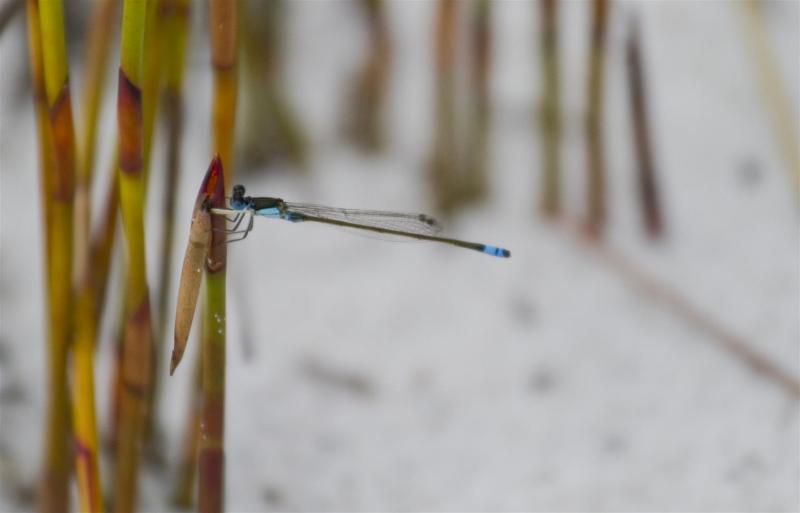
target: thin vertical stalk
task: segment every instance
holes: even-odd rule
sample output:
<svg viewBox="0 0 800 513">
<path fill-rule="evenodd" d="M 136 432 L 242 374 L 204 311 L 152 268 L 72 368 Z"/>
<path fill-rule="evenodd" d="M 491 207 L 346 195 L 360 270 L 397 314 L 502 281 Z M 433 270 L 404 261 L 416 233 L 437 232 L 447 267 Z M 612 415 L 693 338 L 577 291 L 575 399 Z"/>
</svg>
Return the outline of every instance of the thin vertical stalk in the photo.
<svg viewBox="0 0 800 513">
<path fill-rule="evenodd" d="M 95 4 L 92 20 L 87 63 L 87 78 L 84 90 L 84 122 L 85 130 L 81 148 L 81 157 L 77 175 L 75 198 L 75 301 L 76 307 L 74 320 L 75 338 L 73 347 L 75 372 L 73 380 L 74 396 L 73 404 L 76 444 L 76 465 L 80 503 L 82 511 L 102 511 L 103 507 L 99 480 L 97 427 L 94 400 L 94 354 L 97 324 L 92 266 L 90 234 L 91 208 L 90 200 L 98 114 L 103 87 L 109 44 L 113 29 L 112 21 L 116 10 L 116 2 L 109 0 L 102 0 Z"/>
<path fill-rule="evenodd" d="M 157 293 L 159 314 L 154 359 L 154 370 L 151 397 L 150 413 L 146 430 L 151 432 L 158 415 L 158 410 L 160 375 L 160 362 L 165 349 L 168 323 L 168 299 L 172 277 L 171 263 L 173 254 L 174 222 L 180 163 L 180 153 L 183 128 L 184 109 L 183 104 L 183 78 L 189 11 L 189 0 L 167 0 L 162 6 L 159 12 L 166 35 L 166 64 L 164 68 L 163 112 L 166 123 L 167 143 L 166 172 L 164 176 L 163 217 L 160 253 L 158 289 Z"/>
<path fill-rule="evenodd" d="M 198 509 L 204 513 L 223 511 L 224 505 L 224 442 L 226 331 L 226 268 L 225 221 L 222 216 L 212 216 L 212 228 L 211 246 L 205 267 L 205 307 L 202 329 L 202 406 L 198 455 Z M 210 208 L 225 208 L 225 194 L 221 181 L 210 199 Z M 212 162 L 212 168 L 223 174 L 221 161 L 217 155 Z"/>
<path fill-rule="evenodd" d="M 98 300 L 103 301 L 105 296 L 98 298 L 96 285 L 96 256 L 106 256 L 97 253 L 92 242 L 90 225 L 91 215 L 91 188 L 93 180 L 98 117 L 104 88 L 107 63 L 113 32 L 118 0 L 98 0 L 94 5 L 91 17 L 89 38 L 86 61 L 85 83 L 83 89 L 83 128 L 75 196 L 75 244 L 76 302 L 80 313 L 76 314 L 76 328 L 79 338 L 91 338 L 94 345 L 99 321 L 99 311 Z M 109 219 L 104 218 L 104 223 L 110 223 Z M 117 172 L 115 163 L 113 173 Z"/>
<path fill-rule="evenodd" d="M 736 4 L 743 7 L 747 32 L 757 70 L 755 74 L 759 79 L 763 94 L 773 122 L 773 132 L 779 146 L 789 173 L 791 184 L 796 194 L 796 199 L 800 199 L 800 145 L 797 124 L 796 105 L 786 89 L 779 66 L 770 45 L 769 35 L 766 30 L 763 9 L 769 5 L 753 0 L 749 0 Z"/>
<path fill-rule="evenodd" d="M 25 3 L 24 0 L 7 0 L 0 7 L 0 37 L 9 23 L 19 11 L 21 11 Z"/>
<path fill-rule="evenodd" d="M 283 80 L 283 65 L 286 0 L 274 0 L 266 10 L 262 0 L 242 0 L 239 5 L 242 10 L 240 30 L 243 62 L 240 80 L 242 85 L 241 100 L 242 105 L 240 125 L 243 129 L 237 143 L 237 158 L 244 164 L 244 169 L 261 167 L 273 158 L 287 158 L 301 171 L 306 171 L 308 164 L 308 143 L 304 128 L 287 97 Z"/>
<path fill-rule="evenodd" d="M 212 112 L 212 140 L 213 154 L 218 154 L 227 169 L 225 173 L 225 191 L 231 191 L 233 163 L 234 131 L 237 99 L 237 0 L 210 0 L 210 29 L 214 88 Z"/>
<path fill-rule="evenodd" d="M 127 250 L 126 319 L 123 349 L 123 367 L 119 438 L 117 448 L 114 503 L 115 511 L 130 512 L 136 509 L 139 450 L 144 410 L 149 389 L 151 372 L 152 331 L 146 268 L 143 211 L 145 195 L 145 183 L 143 179 L 143 147 L 142 106 L 143 52 L 147 2 L 140 0 L 124 0 L 117 107 L 118 111 L 120 204 Z"/>
<path fill-rule="evenodd" d="M 646 233 L 653 238 L 661 237 L 663 230 L 663 223 L 655 165 L 653 159 L 646 96 L 646 87 L 641 52 L 641 44 L 638 20 L 634 20 L 631 25 L 626 47 L 628 78 L 635 146 L 637 161 L 637 173 L 639 196 L 643 219 L 643 223 Z"/>
<path fill-rule="evenodd" d="M 63 237 L 70 239 L 64 247 L 54 246 L 53 250 L 64 253 L 54 255 L 65 267 L 58 276 L 59 286 L 66 285 L 69 296 L 64 298 L 66 304 L 60 307 L 67 316 L 64 343 L 71 344 L 71 316 L 76 312 L 72 297 L 73 246 L 72 239 L 74 226 L 72 218 L 58 219 L 61 201 L 56 196 L 63 197 L 63 215 L 72 217 L 75 197 L 75 136 L 69 84 L 63 5 L 60 0 L 43 2 L 39 6 L 45 85 L 49 110 L 49 122 L 58 177 L 54 183 L 53 221 L 59 239 Z M 95 498 L 100 498 L 94 406 L 93 365 L 93 343 L 89 343 L 87 353 L 84 334 L 79 324 L 73 358 L 73 431 L 75 447 L 75 462 L 82 508 L 88 511 L 95 511 L 102 507 Z M 92 313 L 90 305 L 85 311 L 90 317 Z"/>
<path fill-rule="evenodd" d="M 543 91 L 540 103 L 540 120 L 542 148 L 542 187 L 540 204 L 542 212 L 549 217 L 555 217 L 560 213 L 561 205 L 560 165 L 561 139 L 560 72 L 558 34 L 558 0 L 540 0 L 542 11 L 541 69 L 543 80 Z"/>
<path fill-rule="evenodd" d="M 605 37 L 607 22 L 609 0 L 593 0 L 592 6 L 591 42 L 587 88 L 588 104 L 585 127 L 587 150 L 587 201 L 588 213 L 587 226 L 589 233 L 595 236 L 601 236 L 605 228 L 607 215 L 606 198 L 606 178 L 602 127 L 603 105 L 605 49 Z"/>
<path fill-rule="evenodd" d="M 435 136 L 431 172 L 431 179 L 436 207 L 445 214 L 449 214 L 455 206 L 455 195 L 454 186 L 457 168 L 455 110 L 455 68 L 456 32 L 456 15 L 457 3 L 453 0 L 439 0 L 437 6 L 435 43 L 436 61 Z"/>
<path fill-rule="evenodd" d="M 55 143 L 53 135 L 45 76 L 45 61 L 39 5 L 38 0 L 27 0 L 29 51 L 39 142 L 40 176 L 44 219 L 48 312 L 48 379 L 44 458 L 39 487 L 39 510 L 43 512 L 64 511 L 69 500 L 70 455 L 68 442 L 70 432 L 66 369 L 67 348 L 69 343 L 71 250 L 72 236 L 71 229 L 72 177 L 66 174 L 64 168 L 57 166 Z"/>
<path fill-rule="evenodd" d="M 471 96 L 470 109 L 472 118 L 470 124 L 468 145 L 466 149 L 469 155 L 466 161 L 466 172 L 462 189 L 463 200 L 467 201 L 480 200 L 486 197 L 488 190 L 488 180 L 487 173 L 491 112 L 490 108 L 489 77 L 492 47 L 491 20 L 491 2 L 487 0 L 479 0 L 475 5 L 475 12 L 472 20 L 471 43 Z"/>
<path fill-rule="evenodd" d="M 143 53 L 142 84 L 142 126 L 143 134 L 142 159 L 144 190 L 144 197 L 146 202 L 149 181 L 153 140 L 156 129 L 156 115 L 160 101 L 160 91 L 162 82 L 163 54 L 166 48 L 165 43 L 167 35 L 165 23 L 166 19 L 162 14 L 167 0 L 148 0 L 145 22 L 145 35 Z M 160 462 L 161 454 L 156 433 L 157 426 L 154 419 L 154 396 L 153 385 L 160 370 L 160 355 L 156 350 L 156 341 L 151 339 L 151 356 L 149 385 L 144 414 L 142 433 L 146 453 L 151 462 Z"/>
<path fill-rule="evenodd" d="M 143 53 L 142 81 L 141 85 L 142 97 L 142 128 L 143 132 L 142 157 L 142 165 L 144 172 L 144 185 L 146 198 L 149 181 L 150 161 L 153 139 L 155 132 L 155 122 L 160 96 L 160 88 L 162 81 L 163 54 L 165 50 L 164 44 L 167 33 L 163 24 L 165 18 L 159 14 L 168 0 L 147 0 L 147 6 L 145 18 L 145 33 Z"/>
<path fill-rule="evenodd" d="M 79 183 L 81 174 L 88 175 L 90 184 L 94 166 L 98 115 L 103 94 L 109 53 L 112 45 L 111 40 L 114 33 L 116 15 L 119 0 L 97 0 L 93 5 L 91 17 L 89 26 L 90 30 L 86 58 L 85 84 L 83 88 L 82 102 L 83 110 L 83 136 L 81 142 L 79 174 Z"/>
<path fill-rule="evenodd" d="M 115 151 L 112 165 L 113 172 L 105 194 L 104 204 L 102 208 L 101 223 L 94 232 L 91 245 L 92 277 L 95 300 L 95 316 L 96 329 L 101 321 L 104 311 L 108 280 L 118 220 L 119 202 L 119 182 L 117 174 L 118 159 Z"/>
<path fill-rule="evenodd" d="M 364 151 L 373 152 L 381 150 L 385 142 L 383 119 L 383 109 L 389 77 L 391 58 L 391 44 L 385 10 L 385 3 L 381 0 L 361 0 L 359 4 L 367 17 L 369 36 L 369 50 L 366 60 L 355 76 L 347 105 L 349 110 L 345 114 L 345 131 L 353 143 Z"/>
<path fill-rule="evenodd" d="M 201 413 L 202 409 L 202 354 L 198 352 L 195 364 L 191 396 L 186 415 L 186 423 L 184 428 L 177 479 L 172 495 L 172 502 L 175 507 L 189 509 L 192 505 L 193 490 L 195 481 L 195 474 L 197 470 L 197 459 L 199 442 Z"/>
<path fill-rule="evenodd" d="M 225 219 L 220 216 L 213 216 L 212 248 L 206 265 L 205 306 L 202 337 L 202 415 L 198 462 L 198 508 L 203 513 L 223 511 L 224 505 L 224 428 L 226 313 L 226 270 L 227 248 L 224 242 Z M 210 28 L 214 81 L 212 146 L 217 155 L 212 162 L 212 167 L 218 167 L 224 178 L 224 188 L 220 186 L 211 199 L 212 207 L 225 204 L 225 196 L 230 194 L 233 171 L 233 150 L 236 104 L 237 0 L 210 0 Z M 223 163 L 229 168 L 223 173 Z"/>
</svg>

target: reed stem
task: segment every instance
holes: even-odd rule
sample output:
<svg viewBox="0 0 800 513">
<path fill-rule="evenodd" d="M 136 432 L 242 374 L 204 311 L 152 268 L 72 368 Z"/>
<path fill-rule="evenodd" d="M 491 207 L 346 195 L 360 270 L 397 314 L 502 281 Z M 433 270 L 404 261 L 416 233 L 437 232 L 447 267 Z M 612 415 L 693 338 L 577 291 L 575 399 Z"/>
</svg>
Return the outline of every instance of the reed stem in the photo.
<svg viewBox="0 0 800 513">
<path fill-rule="evenodd" d="M 543 80 L 543 93 L 540 102 L 540 122 L 542 146 L 542 194 L 540 202 L 541 210 L 545 216 L 554 217 L 560 213 L 561 205 L 560 166 L 561 140 L 560 72 L 558 34 L 558 0 L 541 0 L 542 13 L 541 68 Z"/>
<path fill-rule="evenodd" d="M 457 3 L 453 0 L 439 0 L 437 5 L 435 43 L 436 60 L 435 137 L 431 167 L 431 178 L 434 200 L 438 210 L 447 215 L 455 208 L 456 194 L 455 188 L 457 167 L 455 84 L 456 23 Z"/>
<path fill-rule="evenodd" d="M 202 354 L 198 352 L 193 375 L 191 397 L 186 414 L 186 421 L 183 434 L 180 457 L 178 468 L 178 474 L 172 496 L 172 502 L 174 506 L 183 509 L 189 509 L 192 505 L 193 493 L 197 468 L 197 463 L 202 405 Z"/>
<path fill-rule="evenodd" d="M 205 232 L 210 234 L 209 249 L 205 263 L 205 309 L 203 317 L 201 351 L 202 382 L 201 387 L 202 404 L 200 430 L 200 441 L 198 449 L 198 507 L 201 512 L 219 512 L 224 508 L 224 426 L 226 307 L 226 266 L 227 252 L 224 216 L 211 216 L 207 211 L 206 216 L 209 222 Z M 219 156 L 215 156 L 211 163 L 207 177 L 213 177 L 206 185 L 206 206 L 212 208 L 225 204 L 224 177 L 223 167 Z M 173 351 L 173 369 L 183 351 L 182 347 L 178 352 Z M 183 340 L 188 333 L 188 328 L 183 328 Z M 176 349 L 181 344 L 176 335 Z M 181 290 L 185 288 L 182 273 Z M 193 223 L 193 232 L 198 223 L 196 219 Z M 190 237 L 191 243 L 200 237 Z M 176 334 L 180 324 L 176 319 Z M 189 302 L 178 298 L 181 304 Z M 216 178 L 223 174 L 222 181 Z"/>
<path fill-rule="evenodd" d="M 591 43 L 587 84 L 587 93 L 588 103 L 585 127 L 587 150 L 587 229 L 592 236 L 601 236 L 605 228 L 607 215 L 606 198 L 606 179 L 602 125 L 603 111 L 605 45 L 609 0 L 592 0 L 592 11 Z"/>
<path fill-rule="evenodd" d="M 376 152 L 382 149 L 385 143 L 383 120 L 383 113 L 391 62 L 391 44 L 386 15 L 385 2 L 381 0 L 361 0 L 359 4 L 366 15 L 369 35 L 368 52 L 367 59 L 355 75 L 347 104 L 349 108 L 345 115 L 345 133 L 356 146 L 367 152 Z"/>
<path fill-rule="evenodd" d="M 44 221 L 48 327 L 47 362 L 47 402 L 43 461 L 39 486 L 39 510 L 43 512 L 55 512 L 68 510 L 69 496 L 70 459 L 69 440 L 71 429 L 66 374 L 66 357 L 70 338 L 69 329 L 71 300 L 70 279 L 71 269 L 72 177 L 65 174 L 65 166 L 58 166 L 47 87 L 39 0 L 26 0 L 28 27 L 29 55 L 39 142 L 40 178 Z"/>
<path fill-rule="evenodd" d="M 736 4 L 742 7 L 745 18 L 747 34 L 757 69 L 757 73 L 767 107 L 772 118 L 774 136 L 784 159 L 792 186 L 796 194 L 796 199 L 800 201 L 800 141 L 798 130 L 797 109 L 786 89 L 783 77 L 770 43 L 769 35 L 765 27 L 766 24 L 762 10 L 768 5 L 754 0 L 747 0 Z"/>
<path fill-rule="evenodd" d="M 268 164 L 270 160 L 284 158 L 289 160 L 301 171 L 306 171 L 308 166 L 308 143 L 304 128 L 287 97 L 283 80 L 283 65 L 286 0 L 273 0 L 270 9 L 265 9 L 262 0 L 240 1 L 242 35 L 241 40 L 243 63 L 241 70 L 242 94 L 241 125 L 243 129 L 237 145 L 237 156 L 245 169 L 256 168 Z"/>
<path fill-rule="evenodd" d="M 154 354 L 154 370 L 151 397 L 150 413 L 148 420 L 147 430 L 151 433 L 158 416 L 159 392 L 161 380 L 160 363 L 165 350 L 169 315 L 169 303 L 168 299 L 171 288 L 175 225 L 174 221 L 180 164 L 180 153 L 183 128 L 183 74 L 187 36 L 187 28 L 190 8 L 188 0 L 167 0 L 158 13 L 164 18 L 161 23 L 166 33 L 166 64 L 164 68 L 163 113 L 166 123 L 167 144 L 166 169 L 164 180 L 163 213 L 162 234 L 160 243 L 159 276 L 157 296 L 159 313 L 157 328 L 158 332 Z"/>
<path fill-rule="evenodd" d="M 224 243 L 225 218 L 212 215 L 213 232 L 210 251 L 206 266 L 205 301 L 202 342 L 202 415 L 198 462 L 198 507 L 201 512 L 218 512 L 224 510 L 224 450 L 226 306 L 226 273 L 227 247 Z M 234 126 L 236 109 L 237 55 L 237 0 L 210 0 L 210 24 L 214 86 L 212 126 L 213 134 L 212 146 L 217 155 L 212 161 L 212 170 L 216 168 L 224 177 L 211 198 L 211 207 L 225 204 L 225 197 L 230 194 L 233 171 Z M 223 172 L 223 163 L 229 168 Z"/>
<path fill-rule="evenodd" d="M 643 225 L 647 234 L 652 238 L 659 238 L 663 232 L 663 221 L 657 182 L 655 165 L 653 160 L 646 92 L 646 87 L 641 52 L 641 43 L 638 20 L 634 20 L 631 25 L 626 47 L 628 77 L 632 119 L 634 130 L 634 138 L 637 161 L 637 171 L 639 198 L 642 211 Z"/>
<path fill-rule="evenodd" d="M 73 343 L 72 412 L 75 462 L 81 508 L 85 511 L 101 511 L 100 486 L 97 459 L 97 442 L 94 400 L 93 355 L 94 345 L 92 297 L 88 271 L 88 238 L 80 239 L 89 230 L 75 229 L 74 222 L 69 216 L 76 212 L 80 217 L 80 226 L 88 226 L 88 194 L 76 194 L 75 179 L 76 172 L 75 135 L 69 84 L 63 3 L 59 0 L 40 2 L 39 13 L 42 36 L 45 85 L 49 110 L 50 128 L 58 177 L 54 185 L 53 223 L 57 223 L 57 236 L 71 239 L 74 234 L 80 238 L 52 248 L 63 255 L 54 255 L 66 267 L 57 274 L 61 286 L 66 286 L 68 297 L 64 298 L 66 304 L 60 307 L 67 314 L 65 344 Z M 56 200 L 55 195 L 64 197 L 64 214 L 68 219 L 57 219 L 60 201 Z M 77 303 L 72 299 L 72 276 L 76 277 Z M 85 174 L 78 172 L 79 191 L 84 191 Z M 72 254 L 73 248 L 78 250 L 76 259 Z"/>
<path fill-rule="evenodd" d="M 142 94 L 144 37 L 148 2 L 140 0 L 125 0 L 123 6 L 121 50 L 117 106 L 118 110 L 120 204 L 127 251 L 126 318 L 122 360 L 122 389 L 119 436 L 117 447 L 114 505 L 116 512 L 131 512 L 136 510 L 139 447 L 143 425 L 143 416 L 150 384 L 152 353 L 152 332 L 146 266 L 143 209 L 145 197 L 145 183 L 143 174 L 143 102 Z"/>
<path fill-rule="evenodd" d="M 115 23 L 119 0 L 96 0 L 93 5 L 89 27 L 90 27 L 86 59 L 85 84 L 83 88 L 82 102 L 83 110 L 83 136 L 81 140 L 79 175 L 86 175 L 85 181 L 90 184 L 94 168 L 95 154 L 99 112 L 104 90 L 108 58 L 112 44 L 111 40 L 114 33 Z"/>
<path fill-rule="evenodd" d="M 468 134 L 466 167 L 461 192 L 461 199 L 465 201 L 479 201 L 485 198 L 488 193 L 488 178 L 487 174 L 491 113 L 489 78 L 492 48 L 491 15 L 492 3 L 488 0 L 479 0 L 474 6 L 471 35 L 471 53 L 470 113 L 471 117 Z"/>
</svg>

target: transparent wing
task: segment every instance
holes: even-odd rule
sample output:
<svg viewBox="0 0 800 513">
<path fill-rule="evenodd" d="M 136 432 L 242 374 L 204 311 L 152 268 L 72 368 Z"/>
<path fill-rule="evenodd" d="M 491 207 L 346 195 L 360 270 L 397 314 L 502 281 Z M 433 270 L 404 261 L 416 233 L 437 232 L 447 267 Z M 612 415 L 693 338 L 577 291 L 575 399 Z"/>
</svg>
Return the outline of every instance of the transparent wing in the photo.
<svg viewBox="0 0 800 513">
<path fill-rule="evenodd" d="M 436 219 L 426 214 L 403 213 L 383 211 L 340 208 L 301 203 L 293 203 L 287 202 L 286 206 L 289 211 L 330 220 L 359 224 L 369 227 L 389 229 L 424 235 L 437 235 L 442 231 L 442 227 Z"/>
</svg>

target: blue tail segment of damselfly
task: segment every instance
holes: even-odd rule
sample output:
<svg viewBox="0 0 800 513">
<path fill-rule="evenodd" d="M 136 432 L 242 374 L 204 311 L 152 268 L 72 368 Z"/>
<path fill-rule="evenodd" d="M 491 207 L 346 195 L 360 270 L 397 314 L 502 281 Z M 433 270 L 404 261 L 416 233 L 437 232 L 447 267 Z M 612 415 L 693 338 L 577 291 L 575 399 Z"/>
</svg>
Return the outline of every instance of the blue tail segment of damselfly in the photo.
<svg viewBox="0 0 800 513">
<path fill-rule="evenodd" d="M 229 209 L 212 209 L 213 214 L 224 215 L 234 226 L 226 231 L 230 237 L 227 242 L 239 241 L 247 237 L 253 226 L 253 220 L 255 216 L 278 219 L 294 222 L 314 222 L 393 236 L 437 242 L 473 250 L 497 257 L 508 258 L 512 255 L 509 250 L 495 246 L 438 236 L 442 228 L 435 219 L 427 215 L 368 210 L 337 208 L 310 204 L 286 202 L 279 198 L 245 196 L 245 188 L 241 185 L 234 186 Z M 247 222 L 246 227 L 242 228 L 242 223 Z"/>
</svg>

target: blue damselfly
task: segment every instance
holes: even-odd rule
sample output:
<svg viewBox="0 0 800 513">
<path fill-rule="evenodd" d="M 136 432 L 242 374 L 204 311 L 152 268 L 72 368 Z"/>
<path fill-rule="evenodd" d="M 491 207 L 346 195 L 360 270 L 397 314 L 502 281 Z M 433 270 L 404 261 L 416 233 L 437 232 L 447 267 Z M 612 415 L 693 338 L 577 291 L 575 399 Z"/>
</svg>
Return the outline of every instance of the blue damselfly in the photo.
<svg viewBox="0 0 800 513">
<path fill-rule="evenodd" d="M 393 236 L 437 242 L 477 251 L 497 257 L 510 258 L 510 251 L 501 247 L 449 238 L 436 235 L 442 230 L 440 224 L 432 217 L 425 214 L 415 214 L 369 210 L 340 208 L 309 204 L 287 202 L 279 198 L 245 196 L 245 186 L 235 185 L 228 209 L 211 209 L 212 214 L 225 215 L 234 226 L 226 232 L 234 237 L 226 242 L 242 241 L 252 230 L 254 217 L 259 216 L 295 222 L 314 222 Z M 239 229 L 246 219 L 247 223 L 245 228 Z"/>
</svg>

